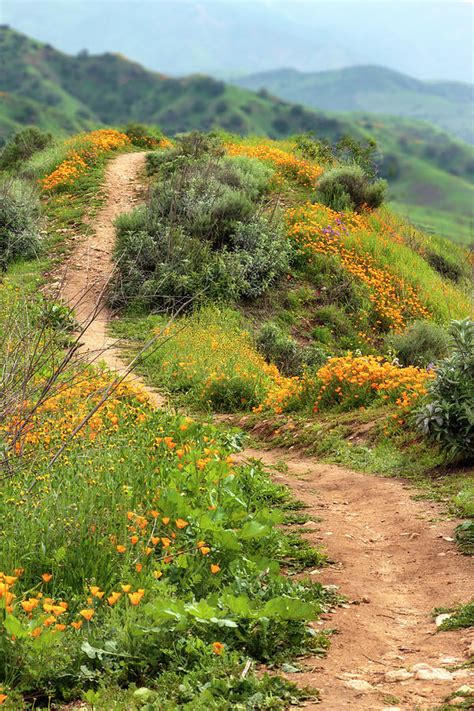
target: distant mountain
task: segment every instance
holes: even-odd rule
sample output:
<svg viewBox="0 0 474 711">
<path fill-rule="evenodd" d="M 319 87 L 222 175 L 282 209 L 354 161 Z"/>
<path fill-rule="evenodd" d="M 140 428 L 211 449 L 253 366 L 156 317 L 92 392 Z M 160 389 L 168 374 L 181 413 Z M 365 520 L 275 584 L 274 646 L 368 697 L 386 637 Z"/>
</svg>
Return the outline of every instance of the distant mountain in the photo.
<svg viewBox="0 0 474 711">
<path fill-rule="evenodd" d="M 312 130 L 335 139 L 347 132 L 352 128 L 348 120 L 295 106 L 280 99 L 259 95 L 244 89 L 227 85 L 223 82 L 204 75 L 195 75 L 183 78 L 173 78 L 150 71 L 118 54 L 89 55 L 71 56 L 59 52 L 49 45 L 35 41 L 3 25 L 0 29 L 0 90 L 9 94 L 0 101 L 0 116 L 15 96 L 32 102 L 31 107 L 43 106 L 62 113 L 71 126 L 65 130 L 88 127 L 93 123 L 114 124 L 136 121 L 159 124 L 166 131 L 172 134 L 196 128 L 206 130 L 216 127 L 239 133 L 257 133 L 276 138 L 294 133 Z M 364 130 L 355 129 L 358 136 L 363 138 Z M 26 123 L 34 121 L 21 119 L 17 123 Z M 39 123 L 44 124 L 44 117 L 39 117 Z"/>
<path fill-rule="evenodd" d="M 224 77 L 240 75 L 288 66 L 305 71 L 329 70 L 351 65 L 378 64 L 421 78 L 472 81 L 472 4 L 455 0 L 336 0 L 98 0 L 1 0 L 0 21 L 69 53 L 76 53 L 85 47 L 93 54 L 119 49 L 129 57 L 149 67 L 175 76 L 198 72 Z"/>
<path fill-rule="evenodd" d="M 340 70 L 313 73 L 284 69 L 249 75 L 233 80 L 234 84 L 256 91 L 266 89 L 272 94 L 287 100 L 324 110 L 348 112 L 360 111 L 397 116 L 402 116 L 429 122 L 470 143 L 474 143 L 474 85 L 457 82 L 432 82 L 422 81 L 380 66 L 357 66 Z"/>
<path fill-rule="evenodd" d="M 241 87 L 231 86 L 207 76 L 196 75 L 179 79 L 149 71 L 117 54 L 69 56 L 5 27 L 0 28 L 0 141 L 21 125 L 34 124 L 57 133 L 70 133 L 101 125 L 122 125 L 130 121 L 158 124 L 170 135 L 186 130 L 220 128 L 236 133 L 264 135 L 276 138 L 312 131 L 316 137 L 335 141 L 346 133 L 360 140 L 376 139 L 380 149 L 380 171 L 389 180 L 391 199 L 417 222 L 459 241 L 470 241 L 474 192 L 472 177 L 474 166 L 474 149 L 427 124 L 397 117 L 375 117 L 369 114 L 338 114 L 314 110 L 273 97 L 266 92 L 254 93 Z"/>
</svg>

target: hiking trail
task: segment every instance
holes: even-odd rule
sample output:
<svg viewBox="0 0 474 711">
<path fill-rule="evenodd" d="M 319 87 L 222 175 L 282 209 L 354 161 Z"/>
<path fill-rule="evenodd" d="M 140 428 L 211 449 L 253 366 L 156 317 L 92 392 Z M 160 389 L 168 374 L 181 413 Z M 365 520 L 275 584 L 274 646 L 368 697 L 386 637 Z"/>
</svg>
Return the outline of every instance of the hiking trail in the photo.
<svg viewBox="0 0 474 711">
<path fill-rule="evenodd" d="M 295 497 L 303 501 L 310 519 L 304 526 L 308 541 L 325 550 L 335 564 L 309 572 L 312 579 L 325 585 L 335 585 L 348 602 L 314 623 L 315 629 L 335 629 L 327 656 L 301 659 L 298 664 L 304 671 L 284 675 L 300 685 L 313 685 L 321 691 L 321 703 L 307 702 L 306 709 L 402 710 L 433 709 L 449 695 L 464 685 L 474 686 L 474 671 L 454 668 L 468 662 L 468 650 L 474 652 L 474 630 L 437 633 L 431 613 L 435 607 L 450 607 L 467 602 L 472 595 L 473 561 L 457 550 L 452 536 L 457 521 L 448 518 L 440 505 L 430 501 L 414 499 L 419 491 L 403 481 L 359 473 L 341 467 L 323 463 L 294 451 L 273 448 L 269 450 L 245 450 L 239 459 L 260 459 L 268 466 L 275 467 L 274 480 L 290 488 Z M 106 329 L 113 315 L 103 301 L 103 294 L 113 270 L 112 253 L 115 236 L 113 222 L 118 215 L 133 208 L 140 201 L 141 179 L 145 153 L 126 153 L 110 160 L 105 175 L 105 203 L 91 223 L 91 235 L 78 240 L 66 261 L 61 296 L 75 311 L 77 320 L 83 323 L 96 309 L 97 315 L 83 335 L 83 351 L 104 362 L 113 370 L 124 373 L 128 367 Z M 164 398 L 145 384 L 140 377 L 133 375 L 134 382 L 147 392 L 154 407 L 163 406 Z"/>
</svg>

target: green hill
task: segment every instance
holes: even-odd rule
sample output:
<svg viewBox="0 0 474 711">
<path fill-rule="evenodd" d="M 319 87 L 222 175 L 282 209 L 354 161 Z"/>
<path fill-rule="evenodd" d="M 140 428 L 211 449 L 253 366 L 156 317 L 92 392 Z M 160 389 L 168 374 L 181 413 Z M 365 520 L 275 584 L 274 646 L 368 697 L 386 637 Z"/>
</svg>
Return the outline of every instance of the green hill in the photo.
<svg viewBox="0 0 474 711">
<path fill-rule="evenodd" d="M 419 80 L 380 66 L 356 66 L 339 70 L 309 73 L 288 69 L 284 69 L 255 74 L 236 79 L 232 83 L 256 91 L 264 89 L 281 98 L 323 110 L 348 112 L 361 111 L 401 116 L 429 122 L 465 141 L 474 143 L 474 89 L 472 85 L 459 82 L 431 82 Z"/>
<path fill-rule="evenodd" d="M 0 59 L 3 69 L 0 75 L 0 141 L 21 125 L 32 124 L 55 132 L 70 133 L 101 125 L 119 125 L 131 121 L 159 124 L 168 135 L 193 129 L 207 130 L 219 128 L 241 134 L 254 134 L 280 138 L 304 132 L 313 132 L 318 137 L 334 141 L 347 133 L 361 141 L 375 136 L 380 148 L 381 172 L 389 179 L 394 207 L 428 229 L 439 232 L 455 241 L 467 243 L 471 240 L 474 152 L 471 147 L 428 125 L 407 119 L 341 114 L 313 110 L 269 95 L 266 91 L 255 93 L 203 75 L 174 78 L 150 71 L 118 54 L 69 56 L 2 25 L 0 29 Z"/>
</svg>

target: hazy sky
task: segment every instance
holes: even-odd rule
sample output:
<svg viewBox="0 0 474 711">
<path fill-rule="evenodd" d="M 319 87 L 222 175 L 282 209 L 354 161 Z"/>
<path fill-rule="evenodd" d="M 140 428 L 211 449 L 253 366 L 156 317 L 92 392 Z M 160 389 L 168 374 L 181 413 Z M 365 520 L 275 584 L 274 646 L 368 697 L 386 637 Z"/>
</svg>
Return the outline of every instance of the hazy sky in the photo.
<svg viewBox="0 0 474 711">
<path fill-rule="evenodd" d="M 473 81 L 473 0 L 145 0 L 0 0 L 0 20 L 37 39 L 48 42 L 64 52 L 75 53 L 85 48 L 95 53 L 107 51 L 119 52 L 155 70 L 170 74 L 202 72 L 225 76 L 283 67 L 314 71 L 359 64 L 380 64 L 425 79 L 451 79 Z"/>
</svg>

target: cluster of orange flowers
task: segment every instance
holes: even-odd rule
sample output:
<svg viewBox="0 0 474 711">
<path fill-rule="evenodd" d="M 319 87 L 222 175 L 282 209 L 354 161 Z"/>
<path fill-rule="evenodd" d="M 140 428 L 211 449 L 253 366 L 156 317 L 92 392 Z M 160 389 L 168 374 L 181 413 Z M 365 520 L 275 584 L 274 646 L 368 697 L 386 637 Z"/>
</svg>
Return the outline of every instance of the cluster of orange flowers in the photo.
<svg viewBox="0 0 474 711">
<path fill-rule="evenodd" d="M 130 143 L 128 136 L 114 129 L 101 129 L 75 137 L 68 141 L 71 147 L 66 157 L 57 168 L 42 180 L 43 190 L 48 191 L 71 184 L 90 167 L 96 164 L 99 159 L 108 152 L 116 150 Z"/>
<path fill-rule="evenodd" d="M 141 573 L 149 559 L 155 562 L 159 560 L 166 565 L 170 563 L 179 555 L 194 553 L 199 556 L 208 556 L 211 552 L 211 547 L 203 540 L 198 541 L 197 544 L 191 543 L 189 539 L 179 542 L 179 532 L 184 530 L 191 524 L 183 518 L 177 518 L 173 522 L 169 516 L 162 516 L 158 510 L 151 510 L 144 516 L 132 511 L 127 512 L 128 526 L 128 539 L 126 543 L 117 543 L 117 538 L 113 535 L 110 540 L 119 555 L 130 554 L 136 572 Z M 181 452 L 175 443 L 169 437 L 157 438 L 170 450 L 176 449 L 176 455 L 180 460 L 184 454 L 184 447 Z M 221 570 L 220 566 L 212 562 L 209 566 L 210 573 L 214 575 Z M 164 572 L 160 569 L 155 569 L 151 572 L 156 579 L 160 579 Z M 209 460 L 197 460 L 198 468 L 203 469 Z M 210 455 L 213 450 L 209 450 Z"/>
<path fill-rule="evenodd" d="M 39 637 L 46 628 L 54 632 L 65 632 L 69 626 L 77 631 L 83 626 L 84 620 L 90 622 L 96 613 L 96 609 L 104 597 L 109 606 L 114 606 L 123 595 L 133 607 L 139 605 L 145 594 L 145 589 L 141 588 L 133 592 L 131 584 L 120 584 L 121 591 L 111 591 L 108 595 L 97 586 L 90 586 L 87 601 L 87 607 L 80 609 L 72 620 L 69 610 L 69 605 L 67 601 L 51 598 L 43 591 L 43 586 L 51 582 L 53 576 L 50 572 L 42 574 L 41 580 L 38 584 L 39 590 L 34 594 L 30 594 L 20 599 L 13 591 L 14 586 L 24 569 L 15 569 L 15 575 L 10 575 L 0 572 L 0 611 L 2 607 L 8 615 L 13 615 L 18 619 L 23 631 L 33 638 Z"/>
<path fill-rule="evenodd" d="M 322 384 L 314 408 L 316 412 L 321 405 L 349 402 L 363 406 L 378 398 L 382 400 L 390 400 L 403 409 L 410 408 L 419 397 L 426 392 L 427 382 L 434 377 L 434 373 L 413 366 L 407 367 L 401 367 L 387 361 L 383 357 L 370 355 L 366 356 L 355 356 L 350 352 L 347 356 L 330 358 L 326 364 L 318 370 L 317 377 Z"/>
<path fill-rule="evenodd" d="M 412 286 L 403 281 L 400 277 L 377 265 L 375 258 L 363 248 L 362 232 L 367 229 L 367 223 L 363 217 L 354 213 L 350 214 L 338 213 L 323 205 L 308 203 L 302 207 L 288 210 L 289 236 L 294 239 L 299 247 L 307 251 L 337 257 L 348 272 L 367 287 L 370 299 L 376 312 L 389 328 L 397 331 L 402 330 L 408 320 L 431 317 L 429 312 L 421 302 Z M 346 246 L 346 237 L 350 234 L 352 245 Z"/>
<path fill-rule="evenodd" d="M 51 446 L 53 440 L 66 441 L 78 425 L 83 421 L 94 406 L 98 404 L 111 384 L 110 377 L 106 374 L 90 374 L 85 377 L 78 375 L 74 381 L 59 388 L 57 392 L 39 406 L 31 419 L 24 419 L 31 408 L 28 402 L 21 403 L 17 417 L 3 424 L 0 428 L 4 433 L 7 441 L 16 438 L 15 449 L 18 454 L 28 445 L 40 445 L 47 449 Z M 134 417 L 137 422 L 143 422 L 147 415 L 142 405 L 149 401 L 146 393 L 123 381 L 92 416 L 78 435 L 94 441 L 100 432 L 115 432 L 118 428 L 121 417 Z M 20 432 L 21 436 L 14 436 Z"/>
<path fill-rule="evenodd" d="M 231 156 L 245 156 L 269 161 L 274 164 L 282 175 L 295 179 L 303 185 L 314 186 L 323 171 L 321 167 L 304 159 L 298 158 L 290 153 L 270 144 L 247 145 L 238 143 L 228 143 L 226 146 L 227 153 Z"/>
</svg>

